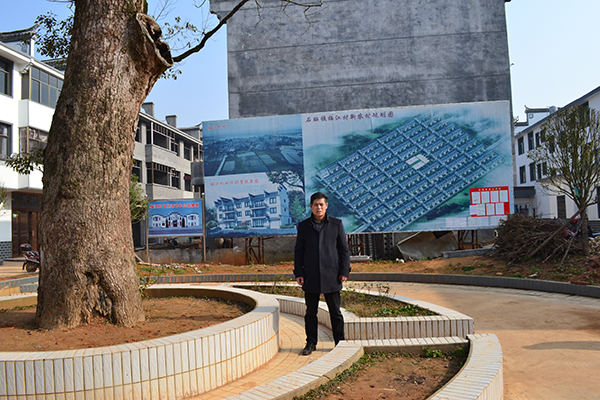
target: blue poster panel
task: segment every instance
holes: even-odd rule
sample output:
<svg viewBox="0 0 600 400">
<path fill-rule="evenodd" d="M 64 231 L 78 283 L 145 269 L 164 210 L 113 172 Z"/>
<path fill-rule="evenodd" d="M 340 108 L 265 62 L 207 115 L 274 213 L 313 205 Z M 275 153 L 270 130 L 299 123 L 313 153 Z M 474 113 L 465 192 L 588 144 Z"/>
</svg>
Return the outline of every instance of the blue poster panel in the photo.
<svg viewBox="0 0 600 400">
<path fill-rule="evenodd" d="M 230 120 L 203 123 L 203 130 L 205 173 L 206 225 L 208 237 L 238 237 L 292 235 L 296 233 L 296 223 L 305 215 L 305 207 L 302 127 L 300 115 Z"/>
<path fill-rule="evenodd" d="M 311 194 L 319 190 L 329 196 L 329 214 L 343 219 L 347 232 L 428 231 L 496 227 L 513 203 L 511 136 L 509 102 L 503 101 L 349 111 L 205 122 L 207 234 L 214 237 L 259 235 L 263 236 L 294 233 L 297 222 L 311 214 L 307 204 Z M 272 208 L 265 201 L 282 206 Z"/>
<path fill-rule="evenodd" d="M 149 237 L 195 236 L 203 236 L 202 215 L 202 204 L 201 200 L 194 200 L 178 200 L 150 201 L 149 206 L 148 220 L 149 226 Z"/>
</svg>

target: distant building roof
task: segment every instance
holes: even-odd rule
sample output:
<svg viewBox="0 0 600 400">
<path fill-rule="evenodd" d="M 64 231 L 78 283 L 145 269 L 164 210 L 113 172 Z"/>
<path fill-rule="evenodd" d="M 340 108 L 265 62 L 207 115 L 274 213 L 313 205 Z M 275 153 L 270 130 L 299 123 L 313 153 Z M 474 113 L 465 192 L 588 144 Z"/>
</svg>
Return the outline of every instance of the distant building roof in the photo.
<svg viewBox="0 0 600 400">
<path fill-rule="evenodd" d="M 35 36 L 38 25 L 37 24 L 27 29 L 20 30 L 8 32 L 0 32 L 0 42 L 11 42 L 24 41 L 29 39 Z"/>
</svg>

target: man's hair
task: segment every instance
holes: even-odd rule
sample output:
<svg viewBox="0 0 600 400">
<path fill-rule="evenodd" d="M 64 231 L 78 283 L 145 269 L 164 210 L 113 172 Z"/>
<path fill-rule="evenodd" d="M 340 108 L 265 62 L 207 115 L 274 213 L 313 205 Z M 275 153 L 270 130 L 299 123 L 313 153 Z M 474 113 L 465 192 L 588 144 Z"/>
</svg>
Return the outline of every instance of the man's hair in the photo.
<svg viewBox="0 0 600 400">
<path fill-rule="evenodd" d="M 327 204 L 328 198 L 329 197 L 325 194 L 321 192 L 317 192 L 313 194 L 312 193 L 310 200 L 310 204 L 312 205 L 315 200 L 324 199 Z"/>
</svg>

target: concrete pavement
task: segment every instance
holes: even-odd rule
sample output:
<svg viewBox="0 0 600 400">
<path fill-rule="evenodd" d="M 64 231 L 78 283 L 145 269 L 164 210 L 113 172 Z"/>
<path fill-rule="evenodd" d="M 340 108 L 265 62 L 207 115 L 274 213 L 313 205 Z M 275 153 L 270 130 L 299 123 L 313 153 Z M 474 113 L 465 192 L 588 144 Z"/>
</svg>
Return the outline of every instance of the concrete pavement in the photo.
<svg viewBox="0 0 600 400">
<path fill-rule="evenodd" d="M 476 333 L 495 333 L 502 346 L 504 365 L 504 390 L 505 400 L 600 400 L 600 299 L 587 298 L 575 296 L 508 289 L 470 287 L 429 284 L 391 283 L 391 293 L 426 301 L 461 312 L 474 318 Z"/>
</svg>

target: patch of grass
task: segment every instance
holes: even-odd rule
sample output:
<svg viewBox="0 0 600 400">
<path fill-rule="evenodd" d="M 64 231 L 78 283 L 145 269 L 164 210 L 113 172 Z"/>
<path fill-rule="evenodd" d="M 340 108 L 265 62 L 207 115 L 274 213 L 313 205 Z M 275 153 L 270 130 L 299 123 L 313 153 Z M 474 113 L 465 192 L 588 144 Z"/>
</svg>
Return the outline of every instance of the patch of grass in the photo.
<svg viewBox="0 0 600 400">
<path fill-rule="evenodd" d="M 516 273 L 511 277 L 518 278 L 522 278 L 524 277 L 522 273 Z"/>
<path fill-rule="evenodd" d="M 441 357 L 443 356 L 443 352 L 440 350 L 432 350 L 428 348 L 425 348 L 424 351 L 424 357 L 429 358 L 434 358 Z"/>
<path fill-rule="evenodd" d="M 377 285 L 365 283 L 361 289 L 367 290 L 368 289 L 376 288 L 378 295 L 364 293 L 355 289 L 351 286 L 341 292 L 341 307 L 355 314 L 359 317 L 378 317 L 421 316 L 438 315 L 429 310 L 402 302 L 386 296 L 390 290 L 390 285 L 377 284 Z M 267 294 L 291 296 L 304 298 L 304 293 L 300 286 L 292 285 L 282 285 L 282 280 L 266 285 L 261 285 L 257 284 L 249 286 L 240 286 L 238 287 L 252 290 Z M 320 300 L 325 301 L 322 295 Z"/>
<path fill-rule="evenodd" d="M 461 268 L 463 272 L 466 272 L 471 271 L 476 269 L 478 267 L 471 265 L 466 265 Z"/>
</svg>

